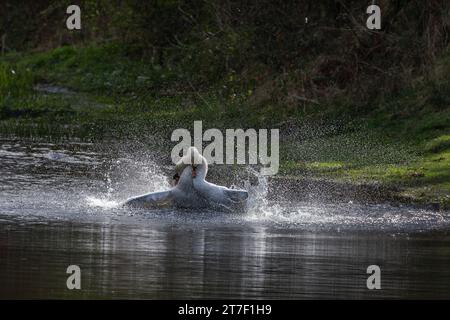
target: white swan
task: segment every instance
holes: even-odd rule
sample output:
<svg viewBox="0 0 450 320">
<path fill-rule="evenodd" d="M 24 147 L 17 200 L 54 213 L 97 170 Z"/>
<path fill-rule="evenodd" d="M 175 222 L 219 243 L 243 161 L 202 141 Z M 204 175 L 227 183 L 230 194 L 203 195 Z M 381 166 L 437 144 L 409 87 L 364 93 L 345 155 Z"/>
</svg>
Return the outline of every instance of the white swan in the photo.
<svg viewBox="0 0 450 320">
<path fill-rule="evenodd" d="M 201 155 L 195 147 L 190 147 L 186 155 L 177 163 L 176 168 L 177 173 L 184 169 L 189 164 L 194 168 L 193 181 L 193 187 L 198 194 L 205 199 L 212 205 L 224 206 L 229 209 L 243 208 L 248 197 L 248 192 L 244 190 L 231 189 L 211 183 L 205 180 L 208 169 L 208 164 L 206 158 Z"/>
<path fill-rule="evenodd" d="M 126 201 L 124 205 L 136 207 L 156 207 L 173 206 L 187 208 L 201 208 L 210 207 L 224 209 L 231 211 L 244 209 L 248 195 L 247 191 L 243 190 L 231 189 L 208 182 L 205 180 L 208 168 L 207 160 L 201 155 L 195 147 L 190 147 L 187 153 L 176 165 L 175 169 L 180 178 L 176 186 L 167 191 L 154 192 L 131 198 Z"/>
</svg>

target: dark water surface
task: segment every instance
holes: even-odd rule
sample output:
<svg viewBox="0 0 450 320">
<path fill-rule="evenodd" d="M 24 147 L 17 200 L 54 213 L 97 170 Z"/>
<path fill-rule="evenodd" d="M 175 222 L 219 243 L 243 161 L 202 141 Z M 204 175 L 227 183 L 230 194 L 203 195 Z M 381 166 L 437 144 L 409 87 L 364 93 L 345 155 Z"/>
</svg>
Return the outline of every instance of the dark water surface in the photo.
<svg viewBox="0 0 450 320">
<path fill-rule="evenodd" d="M 450 218 L 448 213 L 382 205 L 371 205 L 315 203 L 267 202 L 265 181 L 260 177 L 258 186 L 250 186 L 251 200 L 246 214 L 229 214 L 207 211 L 141 211 L 121 208 L 118 204 L 130 195 L 168 188 L 168 183 L 160 168 L 151 161 L 151 154 L 109 154 L 111 149 L 76 142 L 60 144 L 0 139 L 0 298 L 298 298 L 450 298 Z M 381 269 L 381 290 L 368 290 L 366 286 L 368 265 L 378 265 Z M 81 290 L 67 290 L 68 265 L 78 265 L 81 269 Z"/>
</svg>

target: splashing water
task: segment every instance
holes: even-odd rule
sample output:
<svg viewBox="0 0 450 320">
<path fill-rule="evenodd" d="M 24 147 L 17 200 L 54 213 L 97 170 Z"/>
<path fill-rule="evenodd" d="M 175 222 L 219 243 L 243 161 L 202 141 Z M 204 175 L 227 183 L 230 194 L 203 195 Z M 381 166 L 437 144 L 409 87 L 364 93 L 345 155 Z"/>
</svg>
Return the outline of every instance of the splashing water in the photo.
<svg viewBox="0 0 450 320">
<path fill-rule="evenodd" d="M 278 213 L 281 209 L 278 204 L 274 203 L 270 203 L 268 200 L 269 184 L 268 177 L 260 174 L 260 171 L 252 167 L 248 166 L 246 170 L 249 174 L 257 178 L 257 184 L 252 186 L 248 179 L 245 183 L 245 188 L 249 191 L 248 210 L 248 219 L 259 219 L 262 217 L 269 217 Z"/>
<path fill-rule="evenodd" d="M 146 161 L 140 160 L 134 160 L 126 158 L 121 158 L 110 163 L 107 170 L 104 174 L 106 192 L 96 197 L 91 195 L 87 196 L 87 200 L 90 205 L 95 207 L 99 207 L 107 209 L 119 207 L 121 203 L 129 197 L 150 192 L 160 191 L 169 189 L 170 185 L 168 180 L 163 174 L 161 168 L 150 160 Z"/>
<path fill-rule="evenodd" d="M 91 207 L 100 207 L 106 209 L 117 208 L 120 204 L 121 203 L 113 200 L 101 199 L 93 197 L 89 197 L 89 195 L 86 199 Z"/>
<path fill-rule="evenodd" d="M 236 177 L 250 193 L 246 213 L 232 214 L 225 214 L 207 210 L 196 211 L 176 210 L 134 210 L 120 206 L 123 201 L 132 196 L 155 191 L 170 189 L 169 179 L 171 166 L 163 167 L 156 164 L 151 153 L 132 153 L 116 154 L 95 152 L 92 145 L 72 144 L 65 146 L 35 143 L 26 145 L 17 141 L 2 143 L 0 150 L 0 184 L 3 188 L 0 197 L 0 213 L 16 216 L 32 216 L 62 219 L 78 219 L 94 217 L 126 217 L 130 216 L 147 221 L 166 221 L 177 224 L 223 224 L 236 225 L 249 224 L 253 226 L 259 224 L 277 225 L 283 228 L 300 228 L 309 230 L 324 229 L 341 230 L 348 229 L 412 231 L 448 228 L 450 224 L 449 212 L 439 212 L 402 207 L 393 207 L 385 204 L 373 205 L 342 203 L 279 201 L 269 200 L 269 190 L 277 190 L 277 188 L 268 189 L 271 182 L 251 166 L 245 167 L 240 173 L 247 173 L 247 178 Z"/>
</svg>

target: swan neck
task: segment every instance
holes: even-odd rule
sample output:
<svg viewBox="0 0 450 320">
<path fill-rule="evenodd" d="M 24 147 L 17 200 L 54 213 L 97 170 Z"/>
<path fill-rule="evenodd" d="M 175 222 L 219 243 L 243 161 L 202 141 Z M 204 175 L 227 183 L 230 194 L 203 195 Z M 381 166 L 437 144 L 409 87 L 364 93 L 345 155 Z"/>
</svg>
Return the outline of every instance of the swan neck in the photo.
<svg viewBox="0 0 450 320">
<path fill-rule="evenodd" d="M 205 158 L 203 158 L 202 161 L 202 163 L 196 167 L 196 177 L 201 178 L 199 179 L 205 180 L 208 168 L 208 166 Z"/>
</svg>

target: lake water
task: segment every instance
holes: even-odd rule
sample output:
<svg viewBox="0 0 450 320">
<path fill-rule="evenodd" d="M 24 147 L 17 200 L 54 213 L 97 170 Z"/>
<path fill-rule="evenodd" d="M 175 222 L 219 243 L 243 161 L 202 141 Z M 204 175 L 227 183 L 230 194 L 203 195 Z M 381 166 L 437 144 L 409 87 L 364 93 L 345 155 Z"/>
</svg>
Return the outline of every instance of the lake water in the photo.
<svg viewBox="0 0 450 320">
<path fill-rule="evenodd" d="M 159 166 L 150 152 L 116 152 L 113 146 L 102 146 L 79 142 L 51 143 L 2 139 L 0 143 L 0 298 L 188 298 L 285 298 L 289 299 L 344 298 L 450 298 L 450 216 L 448 212 L 438 212 L 385 205 L 367 205 L 347 203 L 268 201 L 267 181 L 257 176 L 258 184 L 246 185 L 250 190 L 249 212 L 233 214 L 207 211 L 167 210 L 133 210 L 123 208 L 118 204 L 129 196 L 168 188 L 167 166 Z M 68 265 L 78 265 L 81 269 L 81 290 L 67 290 Z M 368 265 L 378 265 L 381 269 L 381 290 L 367 290 Z"/>
</svg>

